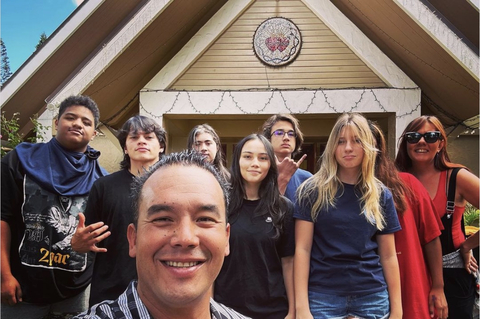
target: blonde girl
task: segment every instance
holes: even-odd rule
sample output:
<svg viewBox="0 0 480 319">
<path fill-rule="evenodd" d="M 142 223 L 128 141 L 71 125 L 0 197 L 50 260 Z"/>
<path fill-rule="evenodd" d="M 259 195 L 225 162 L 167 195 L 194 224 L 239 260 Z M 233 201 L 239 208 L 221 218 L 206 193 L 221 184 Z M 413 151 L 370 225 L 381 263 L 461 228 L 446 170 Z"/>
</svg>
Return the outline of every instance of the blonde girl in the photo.
<svg viewBox="0 0 480 319">
<path fill-rule="evenodd" d="M 297 192 L 298 200 L 294 214 L 296 248 L 294 260 L 294 282 L 296 318 L 346 318 L 351 317 L 376 319 L 383 318 L 402 318 L 399 271 L 394 240 L 394 232 L 401 230 L 391 192 L 374 176 L 376 153 L 375 142 L 367 121 L 362 115 L 355 113 L 347 113 L 339 117 L 333 128 L 322 157 L 319 171 L 300 186 Z"/>
</svg>

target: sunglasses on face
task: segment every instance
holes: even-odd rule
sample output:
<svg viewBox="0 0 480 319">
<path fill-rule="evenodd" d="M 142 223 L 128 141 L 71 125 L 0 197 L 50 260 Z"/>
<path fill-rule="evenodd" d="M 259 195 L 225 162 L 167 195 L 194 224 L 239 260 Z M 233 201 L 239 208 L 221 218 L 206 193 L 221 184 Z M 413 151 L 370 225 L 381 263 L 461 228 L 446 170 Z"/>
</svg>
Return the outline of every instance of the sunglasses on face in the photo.
<svg viewBox="0 0 480 319">
<path fill-rule="evenodd" d="M 411 144 L 415 144 L 419 142 L 422 137 L 423 137 L 426 143 L 434 143 L 438 141 L 440 139 L 441 135 L 439 131 L 430 131 L 423 134 L 416 132 L 409 132 L 405 134 L 406 141 Z"/>
<path fill-rule="evenodd" d="M 280 130 L 275 130 L 272 134 L 272 136 L 282 137 L 282 139 L 285 135 L 285 134 L 290 138 L 295 138 L 296 133 L 292 130 L 288 131 Z"/>
</svg>

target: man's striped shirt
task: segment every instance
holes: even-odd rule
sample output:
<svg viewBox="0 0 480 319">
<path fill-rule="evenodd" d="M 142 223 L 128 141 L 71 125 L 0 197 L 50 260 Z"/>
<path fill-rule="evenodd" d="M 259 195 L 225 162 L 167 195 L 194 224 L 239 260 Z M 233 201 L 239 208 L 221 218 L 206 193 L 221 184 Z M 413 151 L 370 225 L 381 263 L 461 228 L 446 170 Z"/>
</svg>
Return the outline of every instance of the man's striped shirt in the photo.
<svg viewBox="0 0 480 319">
<path fill-rule="evenodd" d="M 124 293 L 121 294 L 118 299 L 102 302 L 95 305 L 85 312 L 75 317 L 76 318 L 96 318 L 101 319 L 114 318 L 137 319 L 150 319 L 151 317 L 148 310 L 141 300 L 136 289 L 138 281 L 134 280 L 130 284 Z M 238 313 L 232 309 L 225 306 L 210 299 L 210 310 L 212 319 L 247 319 L 249 318 Z"/>
</svg>

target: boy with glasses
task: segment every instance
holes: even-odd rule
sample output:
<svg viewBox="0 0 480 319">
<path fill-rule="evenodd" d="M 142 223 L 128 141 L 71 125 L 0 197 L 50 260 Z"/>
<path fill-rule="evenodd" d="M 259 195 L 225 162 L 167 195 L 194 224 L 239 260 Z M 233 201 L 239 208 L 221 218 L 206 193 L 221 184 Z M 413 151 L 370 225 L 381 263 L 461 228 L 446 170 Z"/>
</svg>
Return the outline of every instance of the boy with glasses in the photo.
<svg viewBox="0 0 480 319">
<path fill-rule="evenodd" d="M 303 141 L 303 135 L 300 129 L 298 120 L 292 114 L 276 114 L 267 119 L 263 125 L 261 130 L 263 135 L 271 142 L 277 159 L 278 177 L 278 181 L 280 193 L 283 194 L 294 203 L 296 190 L 300 184 L 313 175 L 309 172 L 299 168 L 307 155 L 303 155 L 296 163 L 292 157 L 299 152 Z"/>
</svg>

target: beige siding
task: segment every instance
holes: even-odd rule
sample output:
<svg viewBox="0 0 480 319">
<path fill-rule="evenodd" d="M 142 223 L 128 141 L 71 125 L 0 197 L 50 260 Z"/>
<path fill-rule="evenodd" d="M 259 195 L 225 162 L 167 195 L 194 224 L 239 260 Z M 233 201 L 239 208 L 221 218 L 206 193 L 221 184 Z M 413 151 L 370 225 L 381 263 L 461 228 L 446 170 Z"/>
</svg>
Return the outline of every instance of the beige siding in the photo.
<svg viewBox="0 0 480 319">
<path fill-rule="evenodd" d="M 280 89 L 297 89 L 379 87 L 386 87 L 385 83 L 360 59 L 317 17 L 299 0 L 258 0 L 214 42 L 196 62 L 172 85 L 171 89 L 184 90 L 220 90 L 265 89 L 269 88 Z M 257 58 L 253 50 L 253 36 L 256 29 L 264 20 L 277 16 L 284 17 L 293 21 L 301 31 L 303 43 L 299 56 L 293 63 L 282 67 L 272 67 L 262 64 Z"/>
</svg>

